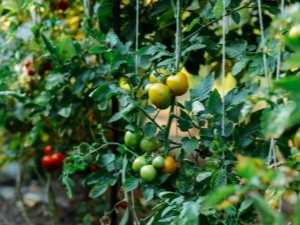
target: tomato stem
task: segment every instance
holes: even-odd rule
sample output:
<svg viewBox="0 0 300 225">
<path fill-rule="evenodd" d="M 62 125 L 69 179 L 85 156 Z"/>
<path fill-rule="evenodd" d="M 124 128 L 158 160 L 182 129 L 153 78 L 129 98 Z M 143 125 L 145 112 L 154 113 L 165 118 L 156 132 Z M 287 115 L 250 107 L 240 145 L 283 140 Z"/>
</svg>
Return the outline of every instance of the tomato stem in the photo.
<svg viewBox="0 0 300 225">
<path fill-rule="evenodd" d="M 165 130 L 164 147 L 164 154 L 166 157 L 169 151 L 169 136 L 170 130 L 172 123 L 174 113 L 172 112 L 174 112 L 176 96 L 172 95 L 171 100 L 171 106 L 169 114 L 168 122 Z"/>
</svg>

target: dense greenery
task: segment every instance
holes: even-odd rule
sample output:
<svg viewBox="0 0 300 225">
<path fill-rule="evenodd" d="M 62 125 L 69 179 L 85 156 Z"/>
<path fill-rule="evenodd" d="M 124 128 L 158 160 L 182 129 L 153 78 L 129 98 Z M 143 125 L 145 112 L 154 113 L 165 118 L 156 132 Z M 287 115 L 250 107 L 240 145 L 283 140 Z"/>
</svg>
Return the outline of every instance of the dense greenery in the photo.
<svg viewBox="0 0 300 225">
<path fill-rule="evenodd" d="M 2 164 L 16 159 L 22 167 L 36 170 L 41 164 L 45 145 L 53 145 L 53 152 L 67 154 L 60 178 L 68 196 L 72 197 L 72 185 L 79 185 L 74 174 L 80 171 L 87 171 L 84 184 L 90 191 L 90 197 L 101 199 L 111 187 L 118 188 L 118 194 L 111 189 L 112 195 L 118 195 L 119 201 L 111 201 L 110 209 L 100 219 L 101 224 L 110 224 L 110 215 L 114 213 L 116 208 L 123 205 L 124 210 L 118 224 L 127 224 L 130 220 L 137 224 L 275 224 L 300 224 L 299 170 L 300 164 L 300 135 L 295 136 L 300 124 L 300 96 L 299 59 L 300 49 L 300 3 L 284 2 L 287 8 L 281 9 L 282 1 L 226 1 L 220 0 L 136 1 L 122 1 L 119 8 L 116 1 L 35 1 L 8 0 L 1 3 L 0 56 L 0 123 Z M 52 170 L 46 167 L 45 173 L 49 180 Z M 141 219 L 139 211 L 148 210 L 146 216 Z M 162 115 L 167 115 L 162 123 L 158 118 Z M 143 197 L 142 202 L 137 196 L 140 190 Z M 117 224 L 113 215 L 112 224 Z"/>
</svg>

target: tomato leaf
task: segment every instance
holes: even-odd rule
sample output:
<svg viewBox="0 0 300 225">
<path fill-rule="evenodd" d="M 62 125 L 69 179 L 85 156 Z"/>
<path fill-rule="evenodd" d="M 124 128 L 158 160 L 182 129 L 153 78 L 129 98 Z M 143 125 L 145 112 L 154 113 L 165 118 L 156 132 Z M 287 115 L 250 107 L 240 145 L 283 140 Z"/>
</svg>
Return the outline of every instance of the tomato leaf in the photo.
<svg viewBox="0 0 300 225">
<path fill-rule="evenodd" d="M 144 134 L 145 136 L 150 138 L 154 136 L 156 132 L 157 128 L 155 124 L 150 122 L 147 122 L 144 126 L 144 130 L 143 128 Z"/>
<path fill-rule="evenodd" d="M 186 151 L 184 152 L 188 153 L 193 151 L 197 148 L 198 144 L 198 139 L 197 141 L 196 137 L 190 137 L 192 138 L 187 137 L 183 137 L 181 140 L 182 144 L 182 148 Z"/>
<path fill-rule="evenodd" d="M 217 89 L 214 89 L 211 93 L 208 100 L 207 105 L 207 111 L 211 114 L 213 115 L 221 113 L 222 109 L 222 101 L 219 93 Z"/>
<path fill-rule="evenodd" d="M 200 182 L 211 176 L 212 173 L 210 172 L 200 172 L 196 177 L 196 182 Z"/>
<path fill-rule="evenodd" d="M 230 58 L 235 58 L 239 56 L 245 52 L 247 48 L 247 43 L 246 41 L 242 39 L 243 40 L 237 40 L 226 43 L 226 55 Z"/>
<path fill-rule="evenodd" d="M 233 12 L 231 15 L 232 20 L 238 25 L 240 22 L 241 17 L 239 12 Z"/>
<path fill-rule="evenodd" d="M 214 82 L 214 73 L 213 73 L 208 76 L 198 85 L 193 89 L 191 90 L 190 91 L 191 100 L 195 100 L 197 99 L 200 101 L 202 101 L 208 98 L 213 86 Z"/>
<path fill-rule="evenodd" d="M 112 174 L 110 173 L 106 173 L 106 174 L 102 176 L 98 183 L 95 185 L 94 185 L 89 194 L 89 197 L 94 198 L 98 197 L 104 193 L 109 187 L 114 185 L 118 180 L 118 177 L 116 176 L 112 176 Z"/>
<path fill-rule="evenodd" d="M 142 183 L 141 186 L 141 190 L 144 198 L 146 202 L 147 202 L 153 199 L 154 197 L 154 193 L 155 193 L 154 189 L 150 187 L 146 184 Z"/>
<path fill-rule="evenodd" d="M 109 120 L 108 122 L 111 123 L 116 121 L 122 118 L 127 114 L 132 111 L 132 110 L 136 108 L 137 107 L 133 104 L 132 103 L 128 104 L 125 108 L 123 108 L 118 112 L 113 115 Z"/>
<path fill-rule="evenodd" d="M 129 176 L 123 184 L 122 187 L 124 190 L 125 191 L 132 191 L 138 187 L 139 182 L 139 178 L 138 178 L 131 176 L 130 177 Z"/>
<path fill-rule="evenodd" d="M 238 215 L 240 215 L 244 212 L 251 206 L 253 202 L 251 198 L 250 197 L 246 197 L 242 202 L 238 211 Z"/>
<path fill-rule="evenodd" d="M 226 186 L 227 182 L 227 174 L 226 170 L 222 169 L 219 169 L 212 173 L 211 182 L 211 186 L 213 189 L 221 187 Z"/>
</svg>

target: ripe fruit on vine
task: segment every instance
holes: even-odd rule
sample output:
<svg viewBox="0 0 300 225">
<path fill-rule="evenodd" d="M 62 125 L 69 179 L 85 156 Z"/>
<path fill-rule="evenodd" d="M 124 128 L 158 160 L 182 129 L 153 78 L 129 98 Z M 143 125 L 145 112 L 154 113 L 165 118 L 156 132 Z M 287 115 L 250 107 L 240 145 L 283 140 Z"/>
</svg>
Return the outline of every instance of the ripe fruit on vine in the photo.
<svg viewBox="0 0 300 225">
<path fill-rule="evenodd" d="M 162 156 L 159 156 L 155 157 L 152 161 L 152 165 L 156 168 L 162 168 L 164 165 L 164 158 Z"/>
<path fill-rule="evenodd" d="M 149 77 L 149 82 L 152 84 L 159 82 L 158 81 L 157 77 L 161 74 L 166 75 L 168 74 L 168 71 L 162 68 L 158 68 L 158 69 L 152 71 Z"/>
<path fill-rule="evenodd" d="M 150 88 L 148 93 L 150 101 L 158 108 L 160 109 L 164 109 L 168 108 L 171 102 L 171 96 L 170 89 L 166 85 L 159 83 L 154 83 L 156 84 L 152 84 Z"/>
<path fill-rule="evenodd" d="M 63 161 L 66 157 L 67 156 L 61 153 L 55 153 L 51 156 L 53 164 L 57 169 L 58 169 L 62 168 L 63 164 Z"/>
<path fill-rule="evenodd" d="M 293 143 L 295 147 L 299 150 L 300 150 L 300 128 L 295 134 L 293 139 Z"/>
<path fill-rule="evenodd" d="M 151 152 L 157 150 L 159 147 L 159 143 L 155 136 L 150 138 L 146 137 L 143 137 L 140 142 L 140 147 L 143 152 Z"/>
<path fill-rule="evenodd" d="M 96 165 L 92 165 L 90 168 L 90 172 L 94 173 L 95 172 L 100 170 L 100 167 Z"/>
<path fill-rule="evenodd" d="M 167 78 L 166 83 L 169 88 L 171 92 L 172 93 L 176 96 L 180 96 L 186 93 L 189 88 L 188 80 L 187 76 L 183 73 L 182 72 L 178 72 L 177 74 L 172 76 L 172 75 Z"/>
<path fill-rule="evenodd" d="M 41 162 L 42 166 L 46 168 L 48 171 L 52 171 L 55 170 L 55 164 L 54 166 L 52 158 L 50 155 L 46 155 L 42 157 Z"/>
<path fill-rule="evenodd" d="M 46 155 L 50 155 L 51 154 L 53 149 L 51 145 L 48 145 L 44 147 L 44 154 Z"/>
<path fill-rule="evenodd" d="M 30 67 L 27 71 L 27 73 L 29 76 L 33 76 L 35 73 L 36 72 L 32 69 Z"/>
<path fill-rule="evenodd" d="M 146 165 L 142 167 L 140 171 L 140 175 L 145 181 L 149 182 L 153 181 L 156 177 L 157 173 L 156 169 L 152 166 L 154 165 Z"/>
<path fill-rule="evenodd" d="M 123 201 L 119 203 L 119 205 L 122 209 L 126 209 L 128 207 L 128 203 L 125 201 Z"/>
<path fill-rule="evenodd" d="M 139 173 L 142 167 L 146 165 L 147 163 L 146 158 L 144 156 L 141 156 L 137 157 L 134 161 L 132 165 L 133 170 L 137 173 Z"/>
<path fill-rule="evenodd" d="M 58 8 L 64 11 L 68 9 L 69 7 L 69 2 L 65 0 L 59 0 L 57 4 Z"/>
<path fill-rule="evenodd" d="M 164 161 L 164 164 L 161 170 L 161 172 L 165 174 L 169 174 L 173 175 L 176 172 L 177 166 L 176 162 L 173 157 L 169 156 L 167 156 Z"/>
<path fill-rule="evenodd" d="M 138 129 L 134 130 L 136 131 L 129 131 L 131 130 L 126 131 L 124 139 L 125 144 L 129 146 L 130 147 L 134 147 L 138 146 L 139 143 L 142 138 L 142 132 Z"/>
<path fill-rule="evenodd" d="M 25 61 L 24 66 L 28 68 L 32 63 L 30 60 L 26 60 L 28 61 Z"/>
</svg>

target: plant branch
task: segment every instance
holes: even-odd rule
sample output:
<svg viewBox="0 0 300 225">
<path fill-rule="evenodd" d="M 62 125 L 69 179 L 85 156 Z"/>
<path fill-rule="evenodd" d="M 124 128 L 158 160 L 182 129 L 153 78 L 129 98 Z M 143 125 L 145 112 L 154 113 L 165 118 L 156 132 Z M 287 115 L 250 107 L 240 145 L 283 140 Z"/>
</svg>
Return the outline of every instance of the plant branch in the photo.
<svg viewBox="0 0 300 225">
<path fill-rule="evenodd" d="M 142 111 L 140 112 L 144 112 L 142 113 L 153 123 L 161 130 L 162 130 L 162 127 L 154 120 L 156 119 L 151 118 L 145 110 L 140 107 L 138 108 Z"/>
<path fill-rule="evenodd" d="M 169 136 L 170 130 L 172 123 L 173 115 L 172 117 L 174 111 L 176 96 L 173 95 L 171 98 L 171 106 L 169 114 L 168 122 L 165 130 L 164 143 L 164 154 L 166 157 L 168 153 L 169 143 Z"/>
</svg>

